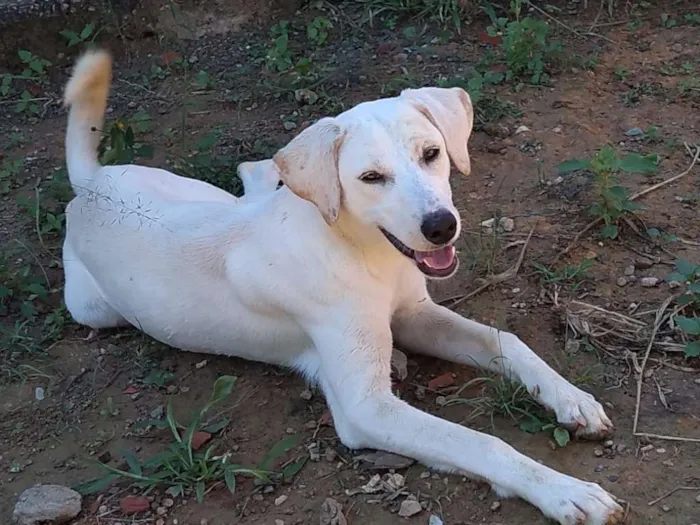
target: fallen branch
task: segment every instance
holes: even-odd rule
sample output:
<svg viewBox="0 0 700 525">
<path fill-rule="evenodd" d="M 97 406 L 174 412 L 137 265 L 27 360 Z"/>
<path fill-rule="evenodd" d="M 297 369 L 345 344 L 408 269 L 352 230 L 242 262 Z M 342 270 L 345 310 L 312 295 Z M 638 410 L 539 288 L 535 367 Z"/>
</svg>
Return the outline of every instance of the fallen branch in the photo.
<svg viewBox="0 0 700 525">
<path fill-rule="evenodd" d="M 697 149 L 694 154 L 687 142 L 683 144 L 693 159 L 689 167 L 681 173 L 638 192 L 631 196 L 629 200 L 634 201 L 679 179 L 690 173 L 700 158 L 700 146 L 692 146 Z M 578 232 L 568 246 L 556 254 L 551 264 L 555 263 L 563 256 L 569 253 L 578 242 L 582 236 L 603 221 L 603 217 L 599 217 L 588 223 L 580 232 Z"/>
<path fill-rule="evenodd" d="M 700 491 L 700 486 L 678 486 L 661 496 L 649 502 L 648 501 L 648 506 L 652 506 L 666 498 L 679 491 Z"/>
<path fill-rule="evenodd" d="M 487 279 L 486 283 L 470 293 L 464 295 L 452 297 L 440 302 L 440 304 L 450 303 L 448 307 L 453 308 L 465 301 L 479 294 L 493 285 L 501 283 L 514 278 L 518 273 L 522 264 L 524 257 L 527 248 L 535 228 L 533 225 L 528 236 L 524 243 L 519 255 L 518 259 L 514 266 L 507 270 L 499 274 L 491 276 Z"/>
</svg>

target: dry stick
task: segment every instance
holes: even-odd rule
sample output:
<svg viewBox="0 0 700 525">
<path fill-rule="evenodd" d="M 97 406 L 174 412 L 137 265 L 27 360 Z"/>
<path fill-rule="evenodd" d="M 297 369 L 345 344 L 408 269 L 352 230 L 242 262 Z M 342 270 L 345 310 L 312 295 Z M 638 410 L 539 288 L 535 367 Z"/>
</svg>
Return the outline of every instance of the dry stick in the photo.
<svg viewBox="0 0 700 525">
<path fill-rule="evenodd" d="M 536 226 L 533 226 L 530 231 L 528 236 L 522 248 L 517 261 L 515 265 L 509 269 L 499 274 L 490 277 L 486 283 L 475 290 L 465 295 L 454 297 L 441 302 L 442 303 L 453 301 L 450 305 L 450 308 L 453 308 L 465 301 L 477 295 L 491 286 L 511 279 L 517 275 L 522 264 L 526 250 Z"/>
<path fill-rule="evenodd" d="M 649 502 L 648 501 L 648 506 L 652 506 L 664 499 L 668 497 L 676 492 L 681 491 L 695 491 L 700 490 L 700 486 L 693 487 L 691 486 L 678 486 L 661 496 Z"/>
<path fill-rule="evenodd" d="M 671 183 L 685 176 L 692 170 L 696 163 L 700 158 L 700 146 L 694 146 L 696 149 L 693 159 L 689 167 L 681 173 L 638 192 L 631 196 L 629 200 L 632 201 L 639 199 L 647 194 Z M 551 264 L 555 263 L 564 255 L 568 254 L 578 242 L 583 235 L 604 220 L 602 217 L 598 217 L 586 225 L 581 231 L 577 233 L 572 241 L 567 247 L 556 254 Z M 684 143 L 687 151 L 693 155 L 688 144 Z"/>
<path fill-rule="evenodd" d="M 669 296 L 662 304 L 657 313 L 652 333 L 641 364 L 638 373 L 636 393 L 635 411 L 632 432 L 634 436 L 658 439 L 670 441 L 693 442 L 700 443 L 700 438 L 687 438 L 676 436 L 671 436 L 641 432 L 637 432 L 641 400 L 641 395 L 645 368 L 658 331 L 664 320 L 664 313 L 675 296 Z M 700 154 L 700 149 L 697 150 Z"/>
</svg>

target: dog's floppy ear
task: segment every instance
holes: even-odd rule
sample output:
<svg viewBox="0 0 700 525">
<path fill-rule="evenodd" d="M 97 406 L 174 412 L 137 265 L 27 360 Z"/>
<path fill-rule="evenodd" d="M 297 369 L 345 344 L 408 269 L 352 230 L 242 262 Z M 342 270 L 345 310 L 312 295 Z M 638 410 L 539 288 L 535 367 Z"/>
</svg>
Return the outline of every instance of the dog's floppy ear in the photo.
<svg viewBox="0 0 700 525">
<path fill-rule="evenodd" d="M 334 223 L 338 218 L 341 202 L 341 191 L 338 168 L 338 154 L 345 133 L 333 118 L 328 117 L 319 120 L 296 136 L 290 143 L 275 154 L 273 160 L 279 169 L 282 181 L 296 195 L 316 205 L 328 224 Z"/>
<path fill-rule="evenodd" d="M 470 160 L 467 145 L 473 126 L 473 107 L 469 94 L 461 88 L 440 88 L 429 87 L 417 89 L 405 89 L 399 97 L 412 101 L 425 116 L 436 126 L 443 136 L 450 157 L 459 171 L 467 176 L 470 172 Z"/>
</svg>

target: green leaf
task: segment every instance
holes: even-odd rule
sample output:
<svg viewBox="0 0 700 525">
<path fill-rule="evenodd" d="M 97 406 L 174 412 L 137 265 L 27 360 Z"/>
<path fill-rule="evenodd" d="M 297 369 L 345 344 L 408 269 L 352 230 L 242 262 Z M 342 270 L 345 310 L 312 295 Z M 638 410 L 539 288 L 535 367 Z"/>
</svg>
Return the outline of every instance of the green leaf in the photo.
<svg viewBox="0 0 700 525">
<path fill-rule="evenodd" d="M 688 277 L 692 276 L 698 268 L 697 266 L 685 259 L 680 258 L 675 261 L 676 271 Z"/>
<path fill-rule="evenodd" d="M 82 495 L 88 495 L 97 493 L 102 491 L 109 486 L 121 476 L 115 473 L 111 473 L 101 478 L 98 478 L 73 486 L 73 490 L 74 490 Z"/>
<path fill-rule="evenodd" d="M 230 468 L 227 468 L 224 473 L 224 477 L 226 485 L 231 494 L 234 494 L 236 489 L 236 482 L 234 469 Z"/>
<path fill-rule="evenodd" d="M 685 348 L 685 357 L 700 357 L 700 341 L 696 341 L 687 344 Z"/>
<path fill-rule="evenodd" d="M 225 376 L 218 377 L 214 385 L 212 394 L 208 403 L 207 404 L 208 407 L 225 399 L 230 395 L 238 377 L 225 375 Z"/>
<path fill-rule="evenodd" d="M 558 427 L 554 429 L 553 436 L 555 441 L 559 447 L 565 447 L 570 441 L 570 435 L 567 429 L 562 427 Z"/>
<path fill-rule="evenodd" d="M 618 169 L 622 171 L 630 173 L 651 174 L 655 173 L 658 169 L 658 156 L 654 154 L 643 156 L 635 153 L 631 153 L 620 159 L 618 163 Z"/>
<path fill-rule="evenodd" d="M 182 443 L 182 439 L 179 432 L 177 422 L 175 418 L 172 406 L 171 400 L 169 400 L 167 405 L 166 412 L 166 420 L 169 425 L 174 437 L 178 443 Z"/>
<path fill-rule="evenodd" d="M 674 317 L 674 321 L 677 327 L 684 332 L 689 335 L 700 335 L 700 318 L 691 318 L 683 316 L 678 315 Z"/>
<path fill-rule="evenodd" d="M 196 497 L 197 502 L 201 504 L 203 502 L 205 493 L 205 482 L 203 481 L 198 481 L 195 487 L 195 491 Z"/>
<path fill-rule="evenodd" d="M 137 456 L 131 451 L 127 449 L 122 449 L 120 452 L 126 461 L 132 473 L 141 476 L 142 474 L 142 469 L 141 464 Z"/>
<path fill-rule="evenodd" d="M 264 470 L 270 470 L 270 466 L 275 460 L 295 447 L 299 442 L 302 436 L 294 435 L 283 439 L 276 443 L 268 452 L 259 465 L 259 469 Z"/>
<path fill-rule="evenodd" d="M 211 434 L 215 434 L 225 428 L 229 424 L 230 420 L 229 418 L 222 418 L 221 420 L 205 427 L 200 429 Z"/>
<path fill-rule="evenodd" d="M 80 34 L 80 40 L 86 40 L 92 33 L 94 29 L 94 24 L 86 24 Z"/>
<path fill-rule="evenodd" d="M 25 63 L 31 61 L 32 57 L 32 53 L 26 50 L 18 50 L 18 55 L 21 61 Z"/>
<path fill-rule="evenodd" d="M 691 282 L 688 286 L 688 290 L 693 293 L 696 294 L 700 294 L 700 281 L 694 281 L 696 282 Z"/>
<path fill-rule="evenodd" d="M 543 426 L 543 422 L 537 418 L 531 416 L 526 420 L 525 420 L 520 423 L 520 430 L 529 433 L 536 433 L 541 431 Z"/>
<path fill-rule="evenodd" d="M 184 494 L 184 487 L 181 485 L 175 485 L 170 487 L 164 492 L 170 496 L 174 498 L 175 498 Z"/>
<path fill-rule="evenodd" d="M 696 299 L 693 295 L 689 294 L 685 294 L 680 296 L 677 300 L 678 304 L 681 305 L 686 305 L 694 303 Z"/>
<path fill-rule="evenodd" d="M 618 236 L 619 229 L 617 225 L 613 224 L 605 226 L 601 231 L 601 235 L 603 238 L 614 239 Z"/>
<path fill-rule="evenodd" d="M 288 465 L 283 468 L 281 474 L 284 480 L 288 480 L 292 478 L 301 471 L 304 466 L 309 458 L 309 455 L 305 455 L 300 458 L 294 462 Z"/>
<path fill-rule="evenodd" d="M 669 282 L 672 281 L 677 281 L 681 283 L 683 283 L 687 280 L 688 276 L 684 274 L 677 272 L 672 272 L 665 277 L 665 281 Z"/>
<path fill-rule="evenodd" d="M 572 159 L 561 163 L 556 167 L 557 171 L 561 174 L 569 173 L 574 171 L 587 170 L 591 169 L 591 163 L 589 160 L 581 159 Z"/>
</svg>

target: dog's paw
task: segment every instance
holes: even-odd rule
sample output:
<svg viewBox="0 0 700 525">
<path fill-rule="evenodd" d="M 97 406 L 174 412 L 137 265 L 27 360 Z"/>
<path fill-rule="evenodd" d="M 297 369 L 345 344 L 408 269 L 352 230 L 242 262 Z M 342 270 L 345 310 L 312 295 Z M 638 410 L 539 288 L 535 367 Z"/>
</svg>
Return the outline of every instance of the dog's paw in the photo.
<svg viewBox="0 0 700 525">
<path fill-rule="evenodd" d="M 564 475 L 557 479 L 552 480 L 551 484 L 542 485 L 538 488 L 530 501 L 537 506 L 547 516 L 564 525 L 611 525 L 624 523 L 624 511 L 614 498 L 597 484 L 583 481 Z"/>
<path fill-rule="evenodd" d="M 581 390 L 567 382 L 563 381 L 551 386 L 550 392 L 542 391 L 540 397 L 543 404 L 554 411 L 558 422 L 567 428 L 578 438 L 591 439 L 602 439 L 611 435 L 614 430 L 613 424 L 606 414 L 602 406 L 592 395 Z"/>
</svg>

